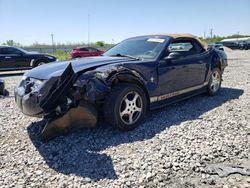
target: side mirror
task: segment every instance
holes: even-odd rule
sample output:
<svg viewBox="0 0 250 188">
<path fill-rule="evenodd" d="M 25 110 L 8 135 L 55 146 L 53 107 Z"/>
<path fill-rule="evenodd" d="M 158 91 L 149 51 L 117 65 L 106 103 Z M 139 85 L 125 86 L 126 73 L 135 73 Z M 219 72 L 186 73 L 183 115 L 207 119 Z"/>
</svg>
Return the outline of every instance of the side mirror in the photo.
<svg viewBox="0 0 250 188">
<path fill-rule="evenodd" d="M 172 60 L 179 59 L 181 56 L 181 54 L 177 52 L 170 52 L 172 53 L 168 53 L 170 54 L 164 58 L 164 60 L 171 61 Z"/>
</svg>

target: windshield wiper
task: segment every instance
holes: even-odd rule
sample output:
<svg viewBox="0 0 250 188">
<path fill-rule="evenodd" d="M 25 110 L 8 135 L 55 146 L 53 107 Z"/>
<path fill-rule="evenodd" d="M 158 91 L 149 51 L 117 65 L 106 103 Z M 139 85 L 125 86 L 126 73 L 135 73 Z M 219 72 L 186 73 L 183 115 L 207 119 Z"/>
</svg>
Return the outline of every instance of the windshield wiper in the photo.
<svg viewBox="0 0 250 188">
<path fill-rule="evenodd" d="M 124 54 L 118 54 L 120 53 L 113 55 L 110 56 L 119 57 L 128 57 L 136 60 L 140 60 L 140 58 L 138 57 L 136 57 Z"/>
</svg>

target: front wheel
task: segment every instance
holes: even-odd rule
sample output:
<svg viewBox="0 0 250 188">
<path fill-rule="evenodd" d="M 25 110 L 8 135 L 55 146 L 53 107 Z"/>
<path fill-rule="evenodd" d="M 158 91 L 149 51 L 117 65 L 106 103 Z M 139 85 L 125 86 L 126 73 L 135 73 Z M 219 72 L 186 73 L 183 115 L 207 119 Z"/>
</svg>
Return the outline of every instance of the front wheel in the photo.
<svg viewBox="0 0 250 188">
<path fill-rule="evenodd" d="M 207 90 L 208 95 L 213 96 L 217 94 L 220 89 L 221 86 L 222 76 L 221 72 L 219 68 L 214 68 L 212 71 L 209 82 Z"/>
<path fill-rule="evenodd" d="M 109 96 L 108 95 L 104 106 L 104 113 L 106 121 L 111 124 L 115 127 L 123 131 L 128 131 L 134 129 L 144 118 L 146 113 L 147 107 L 147 101 L 145 93 L 142 88 L 135 84 L 121 83 L 114 87 L 111 92 Z"/>
<path fill-rule="evenodd" d="M 45 64 L 49 62 L 46 61 L 44 60 L 39 60 L 35 63 L 34 67 L 40 66 Z"/>
</svg>

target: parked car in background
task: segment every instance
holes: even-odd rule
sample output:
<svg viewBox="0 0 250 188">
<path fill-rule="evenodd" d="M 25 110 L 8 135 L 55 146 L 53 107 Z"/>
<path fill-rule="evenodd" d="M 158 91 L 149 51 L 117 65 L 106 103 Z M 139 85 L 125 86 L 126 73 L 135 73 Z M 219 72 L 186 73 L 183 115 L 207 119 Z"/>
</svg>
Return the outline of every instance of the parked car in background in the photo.
<svg viewBox="0 0 250 188">
<path fill-rule="evenodd" d="M 245 41 L 241 41 L 240 43 L 239 41 L 240 49 L 245 50 L 246 50 L 250 49 L 250 43 Z"/>
<path fill-rule="evenodd" d="M 221 42 L 223 45 L 229 48 L 234 49 L 246 50 L 250 49 L 250 43 L 245 41 L 241 41 L 237 42 L 238 41 L 234 41 L 230 42 Z"/>
<path fill-rule="evenodd" d="M 75 58 L 86 57 L 95 56 L 99 56 L 103 54 L 104 52 L 98 49 L 91 47 L 76 47 L 78 48 L 74 48 L 71 52 L 70 54 L 72 59 Z"/>
<path fill-rule="evenodd" d="M 208 43 L 208 48 L 214 48 L 224 51 L 223 44 L 217 43 L 210 43 L 209 45 Z"/>
<path fill-rule="evenodd" d="M 240 49 L 240 47 L 239 43 L 235 42 L 220 42 L 224 45 L 222 46 L 225 46 L 229 48 L 234 50 L 235 49 Z"/>
<path fill-rule="evenodd" d="M 16 102 L 23 113 L 30 116 L 45 117 L 49 120 L 47 126 L 43 129 L 43 133 L 54 130 L 63 131 L 77 126 L 80 127 L 86 124 L 91 124 L 91 127 L 95 126 L 97 119 L 98 113 L 103 114 L 105 119 L 114 126 L 124 131 L 130 130 L 136 127 L 145 117 L 147 110 L 159 108 L 171 103 L 205 92 L 209 95 L 216 95 L 220 90 L 222 79 L 222 75 L 227 64 L 227 57 L 225 52 L 213 49 L 207 50 L 205 46 L 198 39 L 191 35 L 150 35 L 134 37 L 123 41 L 107 51 L 101 57 L 83 58 L 62 62 L 58 64 L 40 66 L 26 73 L 21 81 L 17 86 L 15 90 L 15 96 Z"/>
<path fill-rule="evenodd" d="M 35 52 L 29 52 L 24 50 L 20 48 L 7 46 L 0 46 L 0 71 L 19 70 L 23 70 L 28 69 L 39 66 L 40 65 L 55 61 L 56 61 L 56 57 L 47 54 L 43 54 Z"/>
</svg>

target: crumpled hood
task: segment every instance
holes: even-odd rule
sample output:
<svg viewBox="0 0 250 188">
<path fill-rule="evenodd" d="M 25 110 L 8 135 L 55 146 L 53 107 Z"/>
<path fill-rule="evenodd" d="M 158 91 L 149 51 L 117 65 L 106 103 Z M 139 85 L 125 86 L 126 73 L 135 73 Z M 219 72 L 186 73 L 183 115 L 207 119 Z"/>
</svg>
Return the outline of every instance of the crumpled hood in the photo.
<svg viewBox="0 0 250 188">
<path fill-rule="evenodd" d="M 24 76 L 44 80 L 46 80 L 52 77 L 61 75 L 69 64 L 70 62 L 72 65 L 72 67 L 75 73 L 86 70 L 87 69 L 94 68 L 105 65 L 109 64 L 120 63 L 131 61 L 135 61 L 134 59 L 123 57 L 111 57 L 100 56 L 96 57 L 82 58 L 66 61 L 49 63 L 44 65 L 39 66 L 25 73 Z"/>
</svg>

